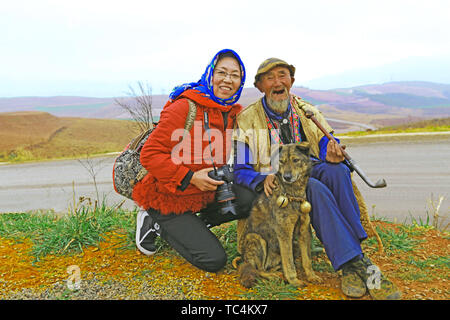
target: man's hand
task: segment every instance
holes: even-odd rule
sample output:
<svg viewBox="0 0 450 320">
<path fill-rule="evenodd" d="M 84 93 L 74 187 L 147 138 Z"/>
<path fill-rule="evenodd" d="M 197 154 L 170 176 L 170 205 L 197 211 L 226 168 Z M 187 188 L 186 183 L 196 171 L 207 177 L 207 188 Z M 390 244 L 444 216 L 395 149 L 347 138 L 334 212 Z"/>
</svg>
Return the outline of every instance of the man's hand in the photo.
<svg viewBox="0 0 450 320">
<path fill-rule="evenodd" d="M 213 170 L 213 168 L 206 168 L 195 172 L 194 173 L 190 181 L 191 185 L 192 184 L 202 191 L 214 191 L 216 190 L 218 185 L 220 185 L 224 183 L 224 181 L 218 181 L 213 179 L 208 176 L 208 172 L 209 172 Z"/>
<path fill-rule="evenodd" d="M 264 181 L 264 191 L 267 197 L 269 197 L 272 193 L 273 189 L 276 188 L 275 176 L 274 174 L 270 174 L 268 175 L 267 175 Z"/>
<path fill-rule="evenodd" d="M 345 158 L 339 146 L 336 141 L 332 140 L 330 140 L 327 145 L 327 148 L 326 161 L 333 163 L 339 163 L 345 160 Z M 345 149 L 345 146 L 342 146 L 343 149 Z"/>
</svg>

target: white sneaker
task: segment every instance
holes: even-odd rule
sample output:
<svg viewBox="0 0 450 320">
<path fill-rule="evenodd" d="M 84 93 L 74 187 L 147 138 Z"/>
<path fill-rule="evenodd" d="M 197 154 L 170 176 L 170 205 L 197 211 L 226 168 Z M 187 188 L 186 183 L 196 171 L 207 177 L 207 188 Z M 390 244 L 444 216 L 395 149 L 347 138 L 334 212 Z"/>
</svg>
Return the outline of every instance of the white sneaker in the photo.
<svg viewBox="0 0 450 320">
<path fill-rule="evenodd" d="M 146 210 L 140 210 L 137 215 L 136 228 L 136 235 L 135 239 L 137 248 L 144 254 L 149 256 L 154 254 L 156 252 L 156 248 L 155 241 L 156 237 L 160 235 L 160 226 L 155 222 L 154 224 L 151 217 Z"/>
</svg>

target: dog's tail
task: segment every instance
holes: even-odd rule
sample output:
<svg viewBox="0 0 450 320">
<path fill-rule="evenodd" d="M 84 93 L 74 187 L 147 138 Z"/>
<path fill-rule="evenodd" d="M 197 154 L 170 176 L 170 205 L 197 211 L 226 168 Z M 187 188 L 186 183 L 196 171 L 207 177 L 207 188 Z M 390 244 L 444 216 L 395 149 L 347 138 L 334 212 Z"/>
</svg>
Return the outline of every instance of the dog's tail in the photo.
<svg viewBox="0 0 450 320">
<path fill-rule="evenodd" d="M 246 262 L 239 266 L 240 282 L 244 287 L 249 288 L 253 287 L 255 284 L 258 276 L 258 272 L 250 263 Z"/>
<path fill-rule="evenodd" d="M 231 263 L 234 269 L 238 269 L 238 265 L 242 262 L 242 258 L 239 256 L 235 258 L 231 261 L 233 262 Z"/>
</svg>

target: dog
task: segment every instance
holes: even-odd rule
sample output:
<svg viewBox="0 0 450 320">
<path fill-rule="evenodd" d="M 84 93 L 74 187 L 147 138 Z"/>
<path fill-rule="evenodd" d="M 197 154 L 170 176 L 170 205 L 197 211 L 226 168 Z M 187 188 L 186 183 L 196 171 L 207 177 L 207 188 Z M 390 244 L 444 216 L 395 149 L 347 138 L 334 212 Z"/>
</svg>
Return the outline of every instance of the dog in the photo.
<svg viewBox="0 0 450 320">
<path fill-rule="evenodd" d="M 277 186 L 269 197 L 263 192 L 255 202 L 242 235 L 241 252 L 241 263 L 238 269 L 241 284 L 245 287 L 250 288 L 256 283 L 257 278 L 278 279 L 283 275 L 288 282 L 297 287 L 305 286 L 305 282 L 298 278 L 295 263 L 295 257 L 301 256 L 301 264 L 308 282 L 321 282 L 320 278 L 313 271 L 311 261 L 311 230 L 309 213 L 310 205 L 306 200 L 306 187 L 312 167 L 312 162 L 309 155 L 309 147 L 308 143 L 282 145 L 279 149 L 279 167 L 275 177 L 275 182 Z"/>
</svg>

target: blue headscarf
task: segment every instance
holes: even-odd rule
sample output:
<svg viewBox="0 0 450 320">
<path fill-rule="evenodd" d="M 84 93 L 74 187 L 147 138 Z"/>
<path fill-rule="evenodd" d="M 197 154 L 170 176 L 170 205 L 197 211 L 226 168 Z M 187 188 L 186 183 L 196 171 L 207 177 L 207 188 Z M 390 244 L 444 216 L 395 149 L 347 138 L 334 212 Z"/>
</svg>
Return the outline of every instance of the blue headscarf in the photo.
<svg viewBox="0 0 450 320">
<path fill-rule="evenodd" d="M 169 96 L 169 98 L 173 101 L 185 91 L 189 89 L 194 89 L 201 92 L 205 96 L 211 99 L 217 103 L 221 105 L 227 106 L 236 103 L 239 99 L 242 92 L 245 81 L 246 74 L 244 65 L 239 56 L 236 52 L 230 49 L 223 49 L 217 53 L 207 67 L 200 80 L 197 82 L 186 83 L 179 86 L 175 87 Z M 234 95 L 227 99 L 222 99 L 215 96 L 213 90 L 212 78 L 213 78 L 214 69 L 217 64 L 220 55 L 227 52 L 232 53 L 240 65 L 241 71 L 241 83 L 239 88 Z"/>
</svg>

